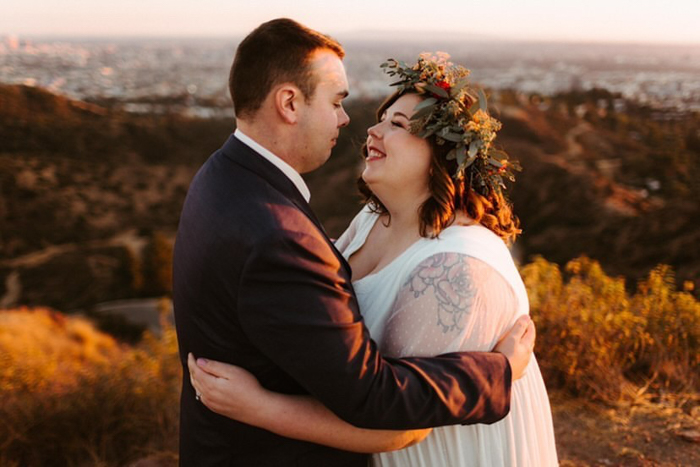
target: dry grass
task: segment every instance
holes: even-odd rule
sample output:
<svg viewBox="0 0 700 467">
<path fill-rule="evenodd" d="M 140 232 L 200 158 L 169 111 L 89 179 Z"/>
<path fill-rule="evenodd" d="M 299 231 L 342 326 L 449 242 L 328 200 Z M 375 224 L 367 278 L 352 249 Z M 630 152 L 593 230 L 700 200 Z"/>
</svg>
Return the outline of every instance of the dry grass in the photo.
<svg viewBox="0 0 700 467">
<path fill-rule="evenodd" d="M 140 458 L 166 452 L 172 459 L 177 449 L 178 403 L 180 370 L 174 333 L 170 328 L 160 340 L 148 335 L 138 347 L 124 346 L 97 330 L 88 322 L 80 318 L 66 317 L 48 309 L 21 309 L 0 312 L 0 457 L 0 466 L 89 465 L 123 465 Z"/>
</svg>

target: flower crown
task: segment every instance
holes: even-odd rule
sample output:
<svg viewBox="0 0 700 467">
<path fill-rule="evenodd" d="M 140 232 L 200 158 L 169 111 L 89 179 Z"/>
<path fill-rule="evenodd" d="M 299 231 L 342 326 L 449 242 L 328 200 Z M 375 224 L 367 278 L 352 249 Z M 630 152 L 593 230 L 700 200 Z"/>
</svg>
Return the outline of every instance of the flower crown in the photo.
<svg viewBox="0 0 700 467">
<path fill-rule="evenodd" d="M 447 160 L 456 159 L 458 166 L 453 178 L 458 179 L 466 178 L 473 189 L 486 197 L 492 192 L 499 192 L 504 188 L 503 177 L 515 181 L 514 172 L 522 169 L 517 161 L 509 162 L 507 153 L 493 147 L 493 142 L 501 126 L 500 122 L 488 114 L 486 96 L 480 88 L 476 98 L 469 93 L 468 80 L 469 70 L 448 61 L 450 55 L 438 51 L 434 57 L 427 53 L 420 54 L 417 63 L 410 68 L 405 62 L 391 59 L 381 65 L 389 76 L 398 76 L 400 80 L 392 84 L 400 93 L 413 92 L 426 96 L 415 108 L 415 113 L 412 118 L 411 131 L 420 137 L 427 138 L 434 135 L 438 145 L 453 144 L 454 148 L 447 153 Z"/>
</svg>

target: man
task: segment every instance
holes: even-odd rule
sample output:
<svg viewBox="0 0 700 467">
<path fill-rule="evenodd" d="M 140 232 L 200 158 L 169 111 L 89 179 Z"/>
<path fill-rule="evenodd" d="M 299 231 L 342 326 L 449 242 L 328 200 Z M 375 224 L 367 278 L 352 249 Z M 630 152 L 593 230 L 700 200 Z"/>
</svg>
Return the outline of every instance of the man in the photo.
<svg viewBox="0 0 700 467">
<path fill-rule="evenodd" d="M 341 128 L 350 121 L 341 104 L 348 92 L 340 44 L 287 18 L 263 23 L 239 45 L 230 74 L 230 86 L 237 117 L 237 131 L 202 167 L 191 184 L 180 221 L 174 259 L 174 299 L 177 330 L 184 370 L 181 404 L 181 465 L 366 466 L 368 457 L 282 437 L 214 414 L 198 401 L 189 380 L 187 353 L 240 365 L 255 374 L 263 386 L 279 393 L 311 394 L 346 421 L 368 428 L 407 429 L 462 423 L 495 422 L 507 414 L 510 400 L 511 365 L 514 377 L 521 374 L 530 356 L 529 343 L 512 336 L 502 353 L 454 353 L 433 358 L 383 359 L 362 323 L 350 281 L 350 268 L 334 247 L 308 205 L 309 192 L 299 174 L 319 168 L 329 157 Z"/>
</svg>

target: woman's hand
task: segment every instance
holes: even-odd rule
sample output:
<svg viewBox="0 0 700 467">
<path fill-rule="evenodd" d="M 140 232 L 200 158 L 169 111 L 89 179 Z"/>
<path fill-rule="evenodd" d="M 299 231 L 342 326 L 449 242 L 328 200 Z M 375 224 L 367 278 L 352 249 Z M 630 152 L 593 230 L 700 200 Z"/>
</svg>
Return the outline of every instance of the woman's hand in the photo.
<svg viewBox="0 0 700 467">
<path fill-rule="evenodd" d="M 211 410 L 221 415 L 253 425 L 256 419 L 262 416 L 261 412 L 269 392 L 263 388 L 251 373 L 239 367 L 221 362 L 200 358 L 195 360 L 191 352 L 188 356 L 188 365 L 191 382 L 199 396 L 200 401 Z"/>
</svg>

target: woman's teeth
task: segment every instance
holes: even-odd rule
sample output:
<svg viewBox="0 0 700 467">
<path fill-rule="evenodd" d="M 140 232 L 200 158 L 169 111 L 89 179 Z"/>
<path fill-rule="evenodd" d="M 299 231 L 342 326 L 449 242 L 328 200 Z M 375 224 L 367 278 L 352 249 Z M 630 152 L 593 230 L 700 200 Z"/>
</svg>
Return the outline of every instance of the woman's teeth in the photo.
<svg viewBox="0 0 700 467">
<path fill-rule="evenodd" d="M 368 159 L 376 159 L 385 157 L 385 154 L 381 152 L 374 149 L 370 149 L 368 153 Z"/>
</svg>

